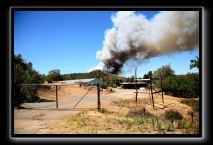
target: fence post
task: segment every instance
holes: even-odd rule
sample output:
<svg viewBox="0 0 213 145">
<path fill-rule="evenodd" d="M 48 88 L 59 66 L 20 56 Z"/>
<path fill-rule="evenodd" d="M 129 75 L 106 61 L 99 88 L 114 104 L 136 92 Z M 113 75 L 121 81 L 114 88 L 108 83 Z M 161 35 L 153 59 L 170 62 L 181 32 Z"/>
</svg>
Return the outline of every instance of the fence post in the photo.
<svg viewBox="0 0 213 145">
<path fill-rule="evenodd" d="M 152 89 L 152 78 L 150 78 L 151 91 L 152 99 L 153 105 L 153 109 L 154 107 L 154 101 Z"/>
<path fill-rule="evenodd" d="M 150 104 L 152 101 L 151 94 L 151 90 L 149 88 L 149 92 Z M 150 83 L 149 82 L 149 84 L 150 84 Z"/>
<path fill-rule="evenodd" d="M 193 124 L 193 116 L 194 116 L 193 112 L 189 113 L 191 114 L 191 121 Z"/>
<path fill-rule="evenodd" d="M 138 91 L 137 86 L 137 68 L 136 66 L 135 73 L 135 83 L 136 95 L 136 104 L 137 102 Z"/>
<path fill-rule="evenodd" d="M 162 99 L 163 105 L 164 103 L 163 92 L 162 79 L 162 74 L 161 76 L 161 87 Z"/>
<path fill-rule="evenodd" d="M 99 83 L 98 81 L 97 88 L 97 106 L 99 111 L 100 109 L 100 104 L 101 106 L 100 99 L 100 88 Z"/>
<path fill-rule="evenodd" d="M 57 87 L 58 89 L 57 85 L 55 85 L 56 89 L 56 107 L 58 110 L 58 92 Z"/>
</svg>

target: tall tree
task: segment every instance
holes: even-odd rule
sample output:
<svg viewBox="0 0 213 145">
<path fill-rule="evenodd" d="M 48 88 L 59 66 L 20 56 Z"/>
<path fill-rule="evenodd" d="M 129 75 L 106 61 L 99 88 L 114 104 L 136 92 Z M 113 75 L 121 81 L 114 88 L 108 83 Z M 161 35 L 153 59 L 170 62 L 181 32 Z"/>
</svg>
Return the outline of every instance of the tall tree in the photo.
<svg viewBox="0 0 213 145">
<path fill-rule="evenodd" d="M 19 106 L 22 103 L 28 101 L 32 101 L 38 99 L 38 98 L 36 95 L 37 91 L 37 87 L 33 86 L 22 86 L 19 84 L 27 84 L 40 83 L 42 82 L 40 74 L 35 70 L 32 68 L 32 64 L 30 61 L 29 63 L 24 61 L 21 55 L 20 54 L 18 55 L 14 55 L 14 68 L 13 87 L 13 102 L 15 106 Z"/>
<path fill-rule="evenodd" d="M 46 78 L 48 82 L 58 81 L 62 80 L 62 75 L 61 77 L 60 70 L 59 69 L 56 69 L 49 71 L 48 76 L 47 74 Z"/>
<path fill-rule="evenodd" d="M 148 78 L 152 77 L 152 71 L 150 71 L 146 74 L 144 74 L 143 79 L 150 79 Z"/>
<path fill-rule="evenodd" d="M 158 77 L 162 76 L 163 77 L 167 77 L 175 74 L 175 72 L 171 67 L 169 63 L 168 65 L 164 65 L 156 70 L 157 71 L 154 71 L 153 75 L 154 77 Z"/>
</svg>

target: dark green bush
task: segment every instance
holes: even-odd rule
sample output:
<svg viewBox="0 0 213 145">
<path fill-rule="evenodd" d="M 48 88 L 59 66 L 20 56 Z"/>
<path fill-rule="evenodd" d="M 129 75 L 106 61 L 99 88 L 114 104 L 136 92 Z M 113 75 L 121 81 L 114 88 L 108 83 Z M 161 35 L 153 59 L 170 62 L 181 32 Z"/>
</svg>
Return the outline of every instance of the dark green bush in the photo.
<svg viewBox="0 0 213 145">
<path fill-rule="evenodd" d="M 19 84 L 27 84 L 40 83 L 42 82 L 40 74 L 32 68 L 32 63 L 28 63 L 24 61 L 21 55 L 16 56 L 15 54 L 14 56 L 14 67 L 13 86 L 13 102 L 15 106 L 19 106 L 21 103 L 26 102 L 32 102 L 37 100 L 38 98 L 36 94 L 37 94 L 37 91 L 38 87 L 34 86 L 23 86 Z"/>
<path fill-rule="evenodd" d="M 183 118 L 183 117 L 178 111 L 172 110 L 168 110 L 170 111 L 166 111 L 165 114 L 166 119 L 170 120 L 172 122 L 176 120 L 182 120 Z"/>
<path fill-rule="evenodd" d="M 172 95 L 178 97 L 190 98 L 194 97 L 198 97 L 200 92 L 199 85 L 199 75 L 197 74 L 186 74 L 188 75 L 171 76 L 168 77 L 163 80 L 163 92 L 164 90 L 165 94 Z"/>
</svg>

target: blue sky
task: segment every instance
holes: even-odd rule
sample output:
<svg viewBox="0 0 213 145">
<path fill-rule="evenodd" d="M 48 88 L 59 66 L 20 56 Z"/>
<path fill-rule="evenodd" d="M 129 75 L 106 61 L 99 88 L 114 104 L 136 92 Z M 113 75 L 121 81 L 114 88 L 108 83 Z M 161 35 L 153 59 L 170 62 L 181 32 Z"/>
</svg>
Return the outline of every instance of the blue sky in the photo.
<svg viewBox="0 0 213 145">
<path fill-rule="evenodd" d="M 14 17 L 14 50 L 15 54 L 21 54 L 26 61 L 33 63 L 33 68 L 42 74 L 48 74 L 49 71 L 53 69 L 60 69 L 61 74 L 85 72 L 96 65 L 100 62 L 96 59 L 96 52 L 102 48 L 103 44 L 105 30 L 112 27 L 111 16 L 117 12 L 110 11 L 16 11 Z M 150 70 L 154 71 L 155 70 L 163 65 L 170 64 L 177 74 L 185 74 L 188 72 L 197 72 L 196 68 L 190 70 L 189 67 L 191 59 L 195 59 L 199 54 L 199 49 L 197 48 L 190 52 L 184 52 L 152 58 L 138 66 L 138 75 L 142 77 L 146 73 Z M 134 69 L 125 66 L 123 76 L 129 76 L 134 75 Z M 152 18 L 152 16 L 159 12 L 153 11 L 140 12 L 138 13 L 143 13 L 148 18 Z"/>
</svg>

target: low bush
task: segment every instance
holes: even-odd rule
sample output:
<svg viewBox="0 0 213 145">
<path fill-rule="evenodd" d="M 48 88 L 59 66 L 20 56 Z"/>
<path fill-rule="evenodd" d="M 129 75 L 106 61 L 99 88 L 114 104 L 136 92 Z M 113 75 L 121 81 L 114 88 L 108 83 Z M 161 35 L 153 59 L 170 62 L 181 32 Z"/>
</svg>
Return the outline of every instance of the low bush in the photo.
<svg viewBox="0 0 213 145">
<path fill-rule="evenodd" d="M 138 117 L 138 116 L 142 117 L 146 116 L 151 117 L 154 115 L 152 114 L 146 110 L 144 109 L 146 108 L 141 108 L 143 109 L 132 109 L 128 112 L 127 116 L 130 117 Z"/>
<path fill-rule="evenodd" d="M 174 127 L 173 123 L 169 122 L 166 124 L 166 127 L 167 131 L 174 131 Z"/>
<path fill-rule="evenodd" d="M 166 111 L 165 114 L 166 119 L 171 120 L 169 121 L 174 122 L 176 120 L 182 120 L 183 118 L 183 117 L 178 111 L 172 110 L 168 110 L 170 111 Z"/>
<path fill-rule="evenodd" d="M 186 124 L 187 123 L 183 120 L 180 120 L 176 123 L 178 123 L 177 126 L 178 129 L 184 129 Z"/>
<path fill-rule="evenodd" d="M 185 133 L 190 134 L 199 134 L 199 125 L 194 123 L 188 123 L 184 126 L 185 132 Z"/>
</svg>

